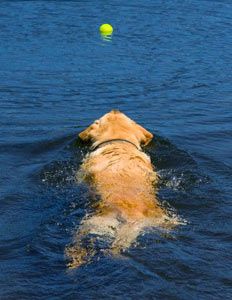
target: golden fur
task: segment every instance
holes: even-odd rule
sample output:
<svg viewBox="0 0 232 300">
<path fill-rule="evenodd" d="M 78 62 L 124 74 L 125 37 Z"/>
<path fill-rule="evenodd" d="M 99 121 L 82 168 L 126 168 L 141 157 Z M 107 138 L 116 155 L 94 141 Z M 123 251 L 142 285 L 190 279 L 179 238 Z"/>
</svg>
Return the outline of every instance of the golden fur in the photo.
<svg viewBox="0 0 232 300">
<path fill-rule="evenodd" d="M 88 154 L 85 158 L 78 174 L 79 180 L 86 180 L 100 197 L 92 215 L 83 219 L 81 226 L 75 237 L 74 245 L 66 248 L 66 255 L 72 260 L 70 267 L 77 267 L 86 262 L 96 253 L 93 245 L 91 251 L 82 245 L 83 238 L 89 234 L 100 236 L 110 236 L 112 240 L 109 251 L 114 254 L 117 254 L 129 247 L 136 239 L 139 234 L 145 227 L 162 226 L 170 222 L 170 219 L 157 201 L 154 185 L 157 180 L 157 176 L 151 163 L 149 156 L 142 152 L 141 145 L 145 146 L 154 138 L 152 134 L 119 111 L 113 110 L 105 115 L 79 134 L 80 139 L 91 143 L 93 151 Z M 118 139 L 126 141 L 115 141 L 102 143 L 114 139 Z M 94 244 L 94 239 L 91 239 L 91 243 Z"/>
</svg>

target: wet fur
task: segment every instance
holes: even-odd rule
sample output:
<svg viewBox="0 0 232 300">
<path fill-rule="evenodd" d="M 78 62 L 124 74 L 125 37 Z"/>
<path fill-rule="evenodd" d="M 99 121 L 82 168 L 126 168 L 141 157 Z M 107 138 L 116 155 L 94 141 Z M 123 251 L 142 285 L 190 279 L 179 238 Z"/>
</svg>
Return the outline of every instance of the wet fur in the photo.
<svg viewBox="0 0 232 300">
<path fill-rule="evenodd" d="M 94 209 L 94 213 L 90 216 L 84 218 L 80 227 L 74 238 L 74 244 L 66 248 L 66 254 L 71 260 L 70 267 L 77 267 L 86 262 L 96 253 L 94 237 L 90 241 L 88 247 L 83 245 L 83 239 L 89 235 L 111 238 L 111 244 L 108 251 L 116 255 L 130 246 L 144 228 L 153 226 L 168 227 L 172 227 L 175 222 L 171 221 L 165 212 L 158 203 L 154 186 L 157 180 L 157 176 L 151 163 L 150 157 L 141 150 L 141 145 L 147 145 L 153 137 L 152 134 L 123 114 L 118 111 L 111 111 L 100 119 L 96 121 L 88 128 L 78 135 L 83 141 L 90 142 L 95 149 L 102 142 L 113 139 L 124 139 L 134 144 L 134 145 L 121 141 L 104 144 L 95 150 L 89 153 L 84 160 L 77 176 L 79 181 L 87 181 L 98 195 L 100 199 Z"/>
</svg>

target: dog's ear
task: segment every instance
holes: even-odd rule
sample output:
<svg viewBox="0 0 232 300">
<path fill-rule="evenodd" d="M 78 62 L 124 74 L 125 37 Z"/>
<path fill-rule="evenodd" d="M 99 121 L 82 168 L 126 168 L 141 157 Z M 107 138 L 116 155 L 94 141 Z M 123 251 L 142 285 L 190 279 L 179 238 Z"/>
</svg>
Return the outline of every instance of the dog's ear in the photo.
<svg viewBox="0 0 232 300">
<path fill-rule="evenodd" d="M 101 131 L 100 129 L 101 127 L 100 122 L 99 120 L 95 120 L 93 124 L 91 125 L 86 129 L 79 134 L 79 138 L 84 141 L 86 141 L 86 142 L 95 140 L 96 136 L 98 136 Z"/>
<path fill-rule="evenodd" d="M 146 146 L 149 144 L 153 137 L 153 134 L 151 133 L 141 126 L 137 124 L 137 125 L 139 128 L 141 133 L 142 133 L 140 141 L 141 145 Z"/>
<path fill-rule="evenodd" d="M 81 140 L 84 141 L 88 142 L 90 140 L 90 136 L 89 132 L 90 134 L 90 129 L 92 128 L 89 127 L 83 131 L 78 135 Z"/>
</svg>

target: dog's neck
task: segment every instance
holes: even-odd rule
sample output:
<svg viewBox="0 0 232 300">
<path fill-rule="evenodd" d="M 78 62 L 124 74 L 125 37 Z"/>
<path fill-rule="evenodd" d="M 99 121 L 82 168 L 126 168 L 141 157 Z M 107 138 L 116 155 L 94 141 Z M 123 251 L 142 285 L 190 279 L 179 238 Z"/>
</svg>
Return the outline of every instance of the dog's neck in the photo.
<svg viewBox="0 0 232 300">
<path fill-rule="evenodd" d="M 112 139 L 104 141 L 93 147 L 91 147 L 91 150 L 94 151 L 98 149 L 104 145 L 117 142 L 127 143 L 133 145 L 137 150 L 141 151 L 141 148 L 136 145 L 132 142 L 124 139 Z"/>
</svg>

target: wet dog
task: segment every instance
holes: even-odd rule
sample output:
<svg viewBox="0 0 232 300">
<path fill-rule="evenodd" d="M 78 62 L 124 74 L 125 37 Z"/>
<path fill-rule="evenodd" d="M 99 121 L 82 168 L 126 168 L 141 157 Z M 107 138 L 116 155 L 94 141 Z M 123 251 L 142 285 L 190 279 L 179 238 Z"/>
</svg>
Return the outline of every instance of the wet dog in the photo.
<svg viewBox="0 0 232 300">
<path fill-rule="evenodd" d="M 86 262 L 95 254 L 94 243 L 94 239 L 99 238 L 109 237 L 111 241 L 108 252 L 116 255 L 128 248 L 133 243 L 144 228 L 149 227 L 163 227 L 168 226 L 173 227 L 174 222 L 166 213 L 157 200 L 156 195 L 155 184 L 157 181 L 157 175 L 151 163 L 149 156 L 143 152 L 141 146 L 146 146 L 153 138 L 152 134 L 119 111 L 113 110 L 105 115 L 79 134 L 80 139 L 91 144 L 90 151 L 85 158 L 78 173 L 78 177 L 79 181 L 87 181 L 99 197 L 99 201 L 94 206 L 94 212 L 83 219 L 79 229 L 74 238 L 74 244 L 66 248 L 66 254 L 71 260 L 70 267 L 77 267 Z M 89 243 L 93 246 L 86 246 L 83 241 L 88 234 L 92 237 Z"/>
</svg>

